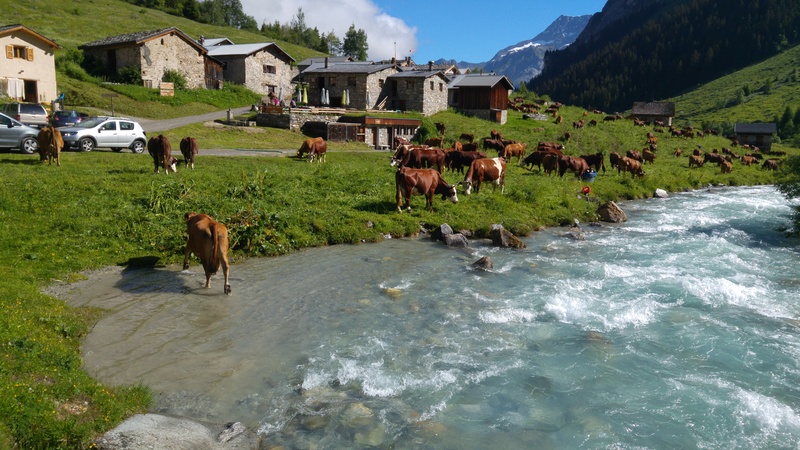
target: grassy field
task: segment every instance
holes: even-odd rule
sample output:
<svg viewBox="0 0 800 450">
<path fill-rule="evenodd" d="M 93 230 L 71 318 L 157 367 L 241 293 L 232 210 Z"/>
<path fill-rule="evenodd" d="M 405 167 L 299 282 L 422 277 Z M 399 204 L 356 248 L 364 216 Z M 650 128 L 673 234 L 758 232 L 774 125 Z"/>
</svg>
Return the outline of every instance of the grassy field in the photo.
<svg viewBox="0 0 800 450">
<path fill-rule="evenodd" d="M 88 446 L 94 436 L 149 405 L 149 391 L 143 386 L 107 387 L 92 379 L 81 369 L 80 341 L 101 311 L 69 308 L 60 301 L 42 294 L 41 288 L 54 280 L 78 280 L 82 270 L 149 259 L 165 265 L 181 262 L 184 242 L 183 214 L 189 210 L 210 214 L 230 227 L 233 258 L 281 255 L 304 247 L 379 241 L 386 235 L 408 236 L 444 223 L 474 232 L 477 237 L 487 236 L 491 224 L 499 223 L 520 236 L 544 227 L 595 220 L 596 206 L 604 201 L 650 197 L 657 188 L 676 191 L 714 185 L 747 185 L 772 183 L 776 174 L 735 162 L 733 174 L 722 174 L 717 166 L 687 169 L 687 157 L 673 158 L 675 148 L 709 150 L 729 145 L 721 136 L 690 140 L 659 134 L 658 158 L 642 179 L 610 171 L 597 177 L 588 200 L 578 194 L 584 184 L 571 175 L 551 177 L 509 161 L 505 195 L 486 186 L 479 194 L 461 195 L 458 205 L 436 199 L 433 213 L 424 210 L 424 198 L 413 197 L 411 214 L 396 212 L 393 169 L 389 165 L 389 153 L 368 150 L 361 144 L 333 144 L 326 164 L 313 164 L 293 158 L 204 156 L 202 148 L 297 148 L 304 135 L 283 130 L 194 125 L 166 133 L 174 141 L 185 135 L 197 136 L 201 149 L 195 171 L 180 168 L 178 174 L 154 175 L 150 156 L 105 151 L 62 153 L 62 167 L 42 165 L 34 154 L 0 153 L 0 250 L 5 256 L 0 264 L 5 275 L 0 285 L 0 346 L 0 448 L 14 444 L 22 448 L 72 448 Z M 564 131 L 573 133 L 566 150 L 572 155 L 642 148 L 647 130 L 626 120 L 575 130 L 571 122 L 585 116 L 580 108 L 563 108 L 564 123 L 529 121 L 512 112 L 508 125 L 500 126 L 448 111 L 423 120 L 428 131 L 436 120 L 447 123 L 447 143 L 464 131 L 485 137 L 494 127 L 508 137 L 532 144 L 542 140 L 563 140 Z M 451 184 L 463 178 L 459 173 L 444 174 Z"/>
</svg>

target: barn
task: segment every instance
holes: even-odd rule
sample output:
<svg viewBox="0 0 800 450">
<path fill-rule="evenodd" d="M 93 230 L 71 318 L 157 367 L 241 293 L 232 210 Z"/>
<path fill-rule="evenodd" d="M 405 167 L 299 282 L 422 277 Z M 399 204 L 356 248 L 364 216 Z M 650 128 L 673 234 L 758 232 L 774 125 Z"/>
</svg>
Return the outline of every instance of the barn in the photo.
<svg viewBox="0 0 800 450">
<path fill-rule="evenodd" d="M 772 141 L 772 137 L 777 131 L 777 127 L 776 123 L 736 123 L 734 126 L 734 134 L 739 143 L 743 145 L 747 144 L 758 147 L 761 150 L 767 152 L 771 151 Z"/>
<path fill-rule="evenodd" d="M 634 102 L 631 111 L 631 118 L 641 120 L 651 124 L 657 121 L 662 123 L 666 126 L 671 126 L 673 117 L 675 116 L 675 102 Z"/>
<path fill-rule="evenodd" d="M 221 89 L 223 77 L 223 68 L 221 62 L 208 55 L 206 49 L 175 26 L 158 30 L 142 31 L 109 37 L 79 46 L 88 60 L 92 60 L 108 74 L 114 74 L 125 68 L 132 66 L 139 69 L 144 87 L 158 88 L 166 71 L 171 70 L 182 74 L 186 80 L 188 89 L 204 88 Z"/>
<path fill-rule="evenodd" d="M 454 77 L 448 86 L 449 105 L 461 112 L 504 125 L 507 120 L 508 96 L 514 88 L 513 84 L 507 77 L 500 75 L 466 74 Z"/>
</svg>

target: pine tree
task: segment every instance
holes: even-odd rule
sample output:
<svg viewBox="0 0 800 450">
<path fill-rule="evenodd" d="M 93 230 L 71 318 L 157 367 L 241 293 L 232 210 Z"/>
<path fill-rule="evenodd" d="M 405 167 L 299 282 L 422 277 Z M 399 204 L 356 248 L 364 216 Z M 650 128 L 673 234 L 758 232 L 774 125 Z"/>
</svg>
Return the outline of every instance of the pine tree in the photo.
<svg viewBox="0 0 800 450">
<path fill-rule="evenodd" d="M 366 32 L 362 29 L 355 30 L 355 24 L 352 24 L 346 33 L 343 43 L 342 50 L 344 55 L 351 57 L 355 60 L 360 61 L 366 61 L 368 48 L 367 37 Z"/>
</svg>

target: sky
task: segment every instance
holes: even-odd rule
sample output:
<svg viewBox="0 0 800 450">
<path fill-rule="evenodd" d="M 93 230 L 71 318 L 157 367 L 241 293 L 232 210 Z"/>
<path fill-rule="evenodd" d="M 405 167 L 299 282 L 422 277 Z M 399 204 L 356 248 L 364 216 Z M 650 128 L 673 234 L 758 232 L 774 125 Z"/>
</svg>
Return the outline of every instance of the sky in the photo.
<svg viewBox="0 0 800 450">
<path fill-rule="evenodd" d="M 318 29 L 320 33 L 333 32 L 342 40 L 351 25 L 366 32 L 369 46 L 368 53 L 370 60 L 391 59 L 394 55 L 400 60 L 410 55 L 419 65 L 442 58 L 478 63 L 487 61 L 504 48 L 535 37 L 561 15 L 572 16 L 591 14 L 601 11 L 607 0 L 472 0 L 450 1 L 415 0 L 240 0 L 245 13 L 255 18 L 259 26 L 263 23 L 289 23 L 297 14 L 298 8 L 302 8 L 307 26 Z"/>
</svg>

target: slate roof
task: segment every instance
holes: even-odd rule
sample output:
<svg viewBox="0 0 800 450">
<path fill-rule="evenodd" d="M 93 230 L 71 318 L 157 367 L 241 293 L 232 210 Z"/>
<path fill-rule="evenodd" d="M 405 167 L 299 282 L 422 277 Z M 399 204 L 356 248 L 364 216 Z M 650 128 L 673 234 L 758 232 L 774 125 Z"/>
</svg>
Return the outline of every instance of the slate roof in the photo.
<svg viewBox="0 0 800 450">
<path fill-rule="evenodd" d="M 675 102 L 634 102 L 632 107 L 631 114 L 636 115 L 661 116 L 674 117 L 675 113 Z"/>
<path fill-rule="evenodd" d="M 324 64 L 326 57 L 312 57 L 304 60 L 298 63 L 298 66 L 310 66 L 316 64 Z M 337 57 L 331 56 L 327 57 L 329 64 L 335 64 L 342 63 L 353 62 L 352 58 L 348 56 L 339 56 Z"/>
<path fill-rule="evenodd" d="M 453 78 L 448 87 L 451 89 L 455 89 L 469 87 L 486 87 L 491 88 L 500 83 L 504 83 L 508 89 L 514 89 L 514 85 L 506 76 L 500 75 L 462 74 Z"/>
<path fill-rule="evenodd" d="M 435 76 L 439 76 L 446 81 L 448 81 L 447 77 L 445 76 L 443 72 L 437 70 L 431 71 L 402 71 L 388 76 L 387 78 L 423 78 L 423 79 Z"/>
<path fill-rule="evenodd" d="M 734 126 L 734 133 L 739 134 L 765 134 L 769 135 L 773 134 L 777 132 L 777 127 L 776 123 L 736 123 Z"/>
<path fill-rule="evenodd" d="M 220 45 L 233 45 L 233 42 L 227 38 L 203 38 L 203 42 L 200 44 L 207 48 Z"/>
<path fill-rule="evenodd" d="M 328 66 L 326 69 L 324 66 L 324 62 L 321 66 L 314 65 L 305 70 L 302 74 L 313 73 L 318 73 L 341 74 L 347 73 L 358 74 L 369 74 L 381 71 L 386 69 L 393 68 L 393 64 L 377 64 L 357 62 L 351 63 L 342 63 Z"/>
<path fill-rule="evenodd" d="M 14 31 L 20 30 L 32 35 L 52 46 L 56 48 L 62 48 L 56 42 L 42 35 L 23 25 L 19 24 L 12 24 L 8 25 L 4 25 L 0 26 L 0 36 L 4 35 L 9 34 Z"/>
<path fill-rule="evenodd" d="M 189 44 L 196 47 L 203 49 L 198 43 L 176 27 L 162 28 L 164 29 L 142 31 L 108 37 L 79 46 L 79 48 L 87 48 L 122 47 L 136 44 L 140 44 L 148 41 L 171 33 L 175 33 Z"/>
<path fill-rule="evenodd" d="M 277 45 L 274 43 L 268 42 L 266 43 L 241 44 L 210 46 L 206 46 L 209 55 L 217 58 L 222 57 L 239 56 L 246 57 L 263 50 L 269 47 L 273 47 L 292 61 L 296 61 L 292 57 Z"/>
</svg>

